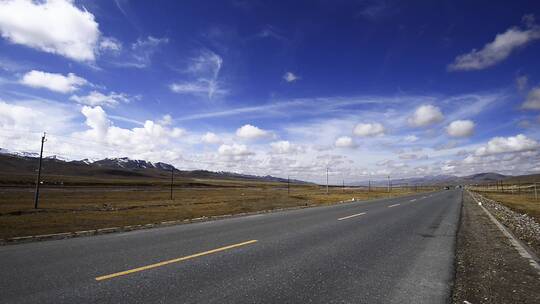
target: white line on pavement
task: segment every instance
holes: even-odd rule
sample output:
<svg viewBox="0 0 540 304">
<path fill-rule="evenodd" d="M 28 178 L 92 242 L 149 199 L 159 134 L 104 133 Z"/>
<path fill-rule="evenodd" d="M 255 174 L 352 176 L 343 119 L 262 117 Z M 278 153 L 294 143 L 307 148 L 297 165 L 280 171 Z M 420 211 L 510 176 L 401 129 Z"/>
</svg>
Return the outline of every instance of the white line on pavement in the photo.
<svg viewBox="0 0 540 304">
<path fill-rule="evenodd" d="M 367 213 L 363 212 L 361 213 L 355 214 L 348 216 L 340 218 L 338 218 L 338 222 L 339 221 L 355 217 L 360 216 L 365 214 Z"/>
<path fill-rule="evenodd" d="M 400 205 L 399 202 L 398 204 L 394 204 L 387 207 L 390 208 L 395 207 Z"/>
</svg>

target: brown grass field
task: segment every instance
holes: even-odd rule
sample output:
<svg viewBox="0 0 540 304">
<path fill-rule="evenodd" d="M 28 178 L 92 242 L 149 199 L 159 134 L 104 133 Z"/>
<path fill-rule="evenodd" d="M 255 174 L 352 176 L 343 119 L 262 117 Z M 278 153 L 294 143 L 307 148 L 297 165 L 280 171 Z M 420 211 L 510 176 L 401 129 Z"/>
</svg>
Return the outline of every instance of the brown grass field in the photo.
<svg viewBox="0 0 540 304">
<path fill-rule="evenodd" d="M 0 186 L 0 239 L 12 237 L 77 231 L 131 225 L 155 223 L 166 221 L 268 210 L 300 206 L 333 204 L 354 198 L 364 200 L 412 194 L 412 190 L 395 188 L 389 194 L 386 188 L 372 188 L 369 192 L 364 188 L 352 188 L 330 187 L 330 193 L 326 195 L 326 188 L 308 184 L 293 184 L 288 195 L 287 184 L 238 180 L 192 179 L 179 179 L 174 186 L 174 199 L 170 200 L 170 190 L 165 181 L 146 183 L 113 182 L 109 180 L 101 186 L 94 181 L 89 185 L 83 186 L 87 181 L 77 181 L 77 186 L 44 185 L 41 190 L 39 210 L 34 209 L 34 188 L 27 185 Z"/>
<path fill-rule="evenodd" d="M 527 214 L 535 218 L 537 222 L 540 222 L 540 183 L 537 183 L 537 192 L 535 196 L 534 183 L 525 183 L 521 184 L 504 184 L 504 191 L 502 187 L 493 185 L 486 187 L 485 186 L 469 187 L 473 190 L 486 197 L 502 203 L 517 212 Z"/>
<path fill-rule="evenodd" d="M 540 223 L 540 199 L 536 200 L 534 196 L 532 195 L 512 193 L 503 193 L 484 191 L 476 191 L 479 193 L 490 199 L 497 201 L 518 212 L 527 214 L 533 217 Z"/>
</svg>

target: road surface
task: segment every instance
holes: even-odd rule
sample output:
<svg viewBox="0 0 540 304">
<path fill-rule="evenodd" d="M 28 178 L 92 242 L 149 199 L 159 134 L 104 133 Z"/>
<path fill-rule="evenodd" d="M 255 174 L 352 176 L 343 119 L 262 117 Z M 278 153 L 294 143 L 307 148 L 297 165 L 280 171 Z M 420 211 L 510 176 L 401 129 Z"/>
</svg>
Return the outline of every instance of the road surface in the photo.
<svg viewBox="0 0 540 304">
<path fill-rule="evenodd" d="M 0 302 L 5 303 L 309 303 L 446 303 L 450 296 L 453 277 L 454 247 L 462 195 L 461 190 L 448 190 L 404 197 L 272 213 L 122 233 L 6 246 L 0 247 Z"/>
</svg>

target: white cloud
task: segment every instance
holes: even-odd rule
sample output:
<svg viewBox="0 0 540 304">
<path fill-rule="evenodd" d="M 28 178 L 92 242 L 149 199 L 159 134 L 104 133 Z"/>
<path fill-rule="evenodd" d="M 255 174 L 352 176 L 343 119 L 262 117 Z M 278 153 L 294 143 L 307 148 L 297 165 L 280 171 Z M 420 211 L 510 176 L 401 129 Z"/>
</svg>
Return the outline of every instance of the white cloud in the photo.
<svg viewBox="0 0 540 304">
<path fill-rule="evenodd" d="M 257 139 L 271 136 L 271 132 L 264 130 L 252 125 L 248 124 L 247 124 L 237 129 L 236 134 L 238 137 L 246 139 Z"/>
<path fill-rule="evenodd" d="M 32 70 L 24 75 L 20 81 L 20 83 L 31 87 L 38 88 L 45 88 L 57 92 L 63 93 L 67 93 L 72 92 L 79 89 L 79 87 L 88 84 L 87 80 L 76 75 L 72 73 L 70 73 L 66 76 L 56 73 L 50 73 L 36 70 Z"/>
<path fill-rule="evenodd" d="M 376 136 L 380 136 L 384 135 L 385 131 L 385 129 L 383 125 L 379 123 L 360 123 L 358 124 L 357 124 L 353 131 L 354 134 L 358 136 L 367 137 Z"/>
<path fill-rule="evenodd" d="M 453 137 L 467 137 L 471 136 L 474 132 L 475 127 L 475 123 L 473 121 L 469 120 L 457 120 L 452 122 L 447 126 L 446 130 L 448 134 L 449 135 Z"/>
<path fill-rule="evenodd" d="M 459 55 L 448 67 L 449 71 L 464 70 L 481 70 L 492 66 L 504 60 L 515 50 L 531 42 L 540 38 L 540 27 L 534 24 L 534 21 L 530 22 L 530 18 L 526 25 L 528 28 L 523 30 L 517 27 L 512 27 L 503 33 L 497 34 L 494 40 L 486 45 L 480 50 L 473 49 L 470 53 Z"/>
<path fill-rule="evenodd" d="M 202 141 L 202 142 L 210 144 L 220 144 L 223 142 L 221 138 L 219 136 L 212 132 L 207 132 L 207 133 L 203 135 L 201 139 Z"/>
<path fill-rule="evenodd" d="M 91 132 L 95 138 L 102 139 L 107 135 L 108 130 L 112 125 L 105 112 L 100 106 L 94 107 L 84 106 L 81 111 L 81 112 L 86 118 L 85 124 L 92 129 L 91 130 L 86 132 Z"/>
<path fill-rule="evenodd" d="M 217 96 L 222 96 L 228 94 L 227 90 L 223 89 L 220 82 L 218 80 L 223 63 L 222 57 L 215 53 L 209 50 L 203 49 L 198 56 L 190 59 L 188 66 L 183 72 L 187 73 L 196 79 L 192 80 L 184 81 L 170 84 L 169 87 L 174 93 L 185 94 L 200 96 L 206 96 L 210 99 Z"/>
<path fill-rule="evenodd" d="M 522 108 L 527 109 L 540 110 L 540 86 L 534 88 L 530 90 L 525 101 L 522 105 Z"/>
<path fill-rule="evenodd" d="M 451 165 L 447 164 L 446 164 L 440 168 L 444 172 L 448 174 L 451 173 L 455 172 L 456 166 Z"/>
<path fill-rule="evenodd" d="M 287 72 L 283 75 L 283 79 L 288 82 L 294 82 L 300 79 L 300 77 L 291 72 Z"/>
<path fill-rule="evenodd" d="M 15 131 L 59 132 L 67 128 L 71 127 L 71 121 L 75 116 L 64 106 L 46 102 L 28 101 L 21 101 L 14 103 L 10 103 L 0 100 L 0 129 L 5 129 Z M 6 147 L 5 143 L 3 143 L 1 139 L 7 139 L 0 135 L 0 147 Z"/>
<path fill-rule="evenodd" d="M 338 138 L 337 138 L 335 142 L 335 146 L 339 148 L 354 148 L 356 145 L 352 138 L 347 136 L 342 136 Z"/>
<path fill-rule="evenodd" d="M 255 154 L 253 152 L 249 151 L 246 145 L 236 144 L 229 145 L 225 144 L 222 144 L 218 149 L 218 154 L 222 156 L 235 159 L 239 159 L 248 156 Z"/>
<path fill-rule="evenodd" d="M 419 138 L 415 135 L 409 135 L 404 138 L 405 141 L 410 143 L 418 141 Z"/>
<path fill-rule="evenodd" d="M 165 114 L 167 115 L 163 115 L 162 119 L 158 121 L 158 123 L 164 125 L 164 126 L 168 126 L 172 124 L 173 123 L 173 119 L 171 115 L 169 114 Z"/>
<path fill-rule="evenodd" d="M 75 6 L 72 1 L 66 0 L 33 1 L 28 0 L 0 1 L 0 30 L 2 37 L 13 43 L 23 45 L 49 53 L 57 54 L 78 61 L 94 61 L 96 45 L 100 36 L 98 24 L 94 19 L 94 15 L 86 10 L 82 10 Z"/>
<path fill-rule="evenodd" d="M 428 105 L 422 105 L 416 109 L 414 113 L 408 120 L 409 124 L 415 127 L 422 127 L 432 125 L 442 121 L 444 117 L 441 111 L 438 107 L 432 105 L 426 104 Z"/>
<path fill-rule="evenodd" d="M 91 129 L 77 133 L 74 136 L 82 139 L 86 138 L 109 145 L 111 145 L 129 155 L 142 154 L 152 152 L 158 152 L 159 148 L 169 145 L 171 140 L 175 140 L 186 134 L 185 130 L 178 128 L 168 128 L 153 121 L 149 120 L 145 121 L 143 127 L 138 127 L 131 129 L 125 129 L 113 125 L 105 111 L 99 106 L 94 107 L 84 106 L 81 111 L 86 119 L 85 124 Z"/>
<path fill-rule="evenodd" d="M 483 156 L 503 153 L 514 152 L 520 152 L 533 150 L 539 148 L 539 145 L 537 141 L 526 136 L 522 134 L 516 136 L 504 137 L 496 137 L 491 139 L 485 146 L 478 148 L 475 152 L 475 156 Z"/>
<path fill-rule="evenodd" d="M 74 95 L 70 97 L 70 100 L 77 102 L 77 103 L 92 106 L 115 106 L 122 102 L 126 103 L 130 100 L 127 94 L 119 93 L 112 92 L 106 95 L 97 91 L 91 91 L 88 95 L 82 96 Z"/>
<path fill-rule="evenodd" d="M 121 52 L 122 48 L 122 43 L 118 40 L 112 37 L 104 37 L 100 40 L 99 45 L 99 49 L 103 51 L 111 51 L 115 53 Z"/>
<path fill-rule="evenodd" d="M 302 148 L 289 142 L 290 141 L 276 141 L 278 142 L 273 142 L 270 144 L 272 151 L 272 153 L 279 154 L 291 154 L 296 153 L 302 151 Z"/>
</svg>

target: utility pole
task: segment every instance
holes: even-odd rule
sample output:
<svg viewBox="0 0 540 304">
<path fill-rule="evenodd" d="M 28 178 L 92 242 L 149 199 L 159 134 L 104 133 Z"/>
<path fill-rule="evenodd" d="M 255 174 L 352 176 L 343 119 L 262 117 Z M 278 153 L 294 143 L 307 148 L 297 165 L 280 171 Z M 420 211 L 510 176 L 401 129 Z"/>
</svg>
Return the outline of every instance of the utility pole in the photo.
<svg viewBox="0 0 540 304">
<path fill-rule="evenodd" d="M 537 184 L 535 181 L 534 186 L 535 200 L 538 200 L 537 188 Z"/>
<path fill-rule="evenodd" d="M 391 190 L 390 187 L 390 176 L 388 176 L 388 190 L 389 194 Z"/>
<path fill-rule="evenodd" d="M 368 180 L 368 192 L 372 191 L 371 190 L 371 182 L 372 181 Z"/>
<path fill-rule="evenodd" d="M 287 187 L 288 195 L 290 195 L 290 177 L 288 174 L 287 183 Z"/>
<path fill-rule="evenodd" d="M 344 181 L 343 179 L 342 187 L 342 191 L 344 194 L 345 186 Z"/>
<path fill-rule="evenodd" d="M 41 145 L 39 161 L 38 174 L 37 173 L 36 185 L 34 202 L 35 208 L 36 209 L 38 208 L 39 198 L 39 192 L 40 188 L 41 176 L 42 160 L 44 143 L 46 140 L 46 133 L 44 133 L 41 139 Z"/>
<path fill-rule="evenodd" d="M 329 169 L 327 166 L 326 171 L 326 193 L 328 196 L 329 192 Z"/>
<path fill-rule="evenodd" d="M 172 202 L 173 198 L 173 192 L 174 176 L 174 168 L 175 170 L 174 166 L 171 166 L 171 176 L 170 193 L 170 199 Z"/>
</svg>

